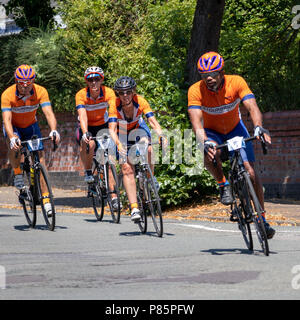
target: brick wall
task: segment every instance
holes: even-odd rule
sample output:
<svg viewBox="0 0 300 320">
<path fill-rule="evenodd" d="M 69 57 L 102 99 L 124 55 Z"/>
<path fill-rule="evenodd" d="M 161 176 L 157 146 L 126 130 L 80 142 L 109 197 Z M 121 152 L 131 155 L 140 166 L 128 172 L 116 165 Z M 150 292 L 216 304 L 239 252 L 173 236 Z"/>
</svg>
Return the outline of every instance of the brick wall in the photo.
<svg viewBox="0 0 300 320">
<path fill-rule="evenodd" d="M 261 148 L 260 143 L 254 143 L 256 158 L 256 168 L 260 175 L 265 188 L 265 194 L 266 198 L 275 197 L 300 199 L 300 111 L 288 111 L 284 112 L 269 112 L 264 114 L 264 127 L 270 131 L 272 139 L 272 143 L 269 147 L 267 155 L 263 155 Z M 69 113 L 56 114 L 58 125 L 58 131 L 60 132 L 62 140 L 60 145 L 55 154 L 51 149 L 51 143 L 45 143 L 46 157 L 46 161 L 51 177 L 52 184 L 57 187 L 74 189 L 83 187 L 83 171 L 79 155 L 79 147 L 75 140 L 75 130 L 77 126 L 77 116 Z M 0 137 L 0 165 L 2 173 L 0 176 L 0 184 L 7 183 L 11 183 L 9 167 L 7 160 L 7 149 L 4 141 L 3 134 Z M 242 107 L 241 110 L 243 119 L 250 133 L 253 134 L 253 127 L 249 116 Z M 47 126 L 43 126 L 44 118 L 38 121 L 42 129 L 42 133 L 46 135 L 49 133 Z"/>
<path fill-rule="evenodd" d="M 260 143 L 255 143 L 256 167 L 265 188 L 265 194 L 266 198 L 274 197 L 279 198 L 291 198 L 300 199 L 300 111 L 287 111 L 283 112 L 268 112 L 263 115 L 264 127 L 270 131 L 272 143 L 268 148 L 268 155 L 263 155 Z M 243 113 L 243 118 L 250 133 L 253 134 L 253 127 L 251 123 L 249 115 Z"/>
</svg>

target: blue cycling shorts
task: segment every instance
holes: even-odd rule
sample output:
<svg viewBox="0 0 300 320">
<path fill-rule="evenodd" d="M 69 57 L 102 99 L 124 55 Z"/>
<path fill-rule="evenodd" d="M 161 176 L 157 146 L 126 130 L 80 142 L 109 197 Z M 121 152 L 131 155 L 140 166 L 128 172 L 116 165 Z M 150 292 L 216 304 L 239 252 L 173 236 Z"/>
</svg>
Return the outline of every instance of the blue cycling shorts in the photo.
<svg viewBox="0 0 300 320">
<path fill-rule="evenodd" d="M 35 123 L 25 128 L 21 128 L 13 126 L 13 128 L 14 134 L 18 136 L 21 141 L 28 140 L 30 140 L 33 135 L 35 135 L 39 138 L 41 138 L 42 137 L 41 132 L 37 121 Z M 7 138 L 7 134 L 3 125 L 3 133 L 5 138 Z M 42 150 L 44 149 L 42 141 L 40 143 L 40 147 L 42 147 L 38 150 Z"/>
<path fill-rule="evenodd" d="M 218 144 L 222 144 L 227 140 L 228 140 L 237 136 L 242 136 L 246 138 L 250 136 L 242 120 L 240 120 L 240 121 L 237 125 L 232 131 L 227 134 L 221 134 L 213 130 L 209 129 L 204 129 L 208 138 L 208 140 L 214 141 Z M 246 147 L 245 149 L 241 149 L 241 155 L 244 162 L 255 162 L 255 158 L 253 146 L 251 141 L 250 141 L 246 143 Z M 231 156 L 234 152 L 232 151 L 228 153 Z"/>
</svg>

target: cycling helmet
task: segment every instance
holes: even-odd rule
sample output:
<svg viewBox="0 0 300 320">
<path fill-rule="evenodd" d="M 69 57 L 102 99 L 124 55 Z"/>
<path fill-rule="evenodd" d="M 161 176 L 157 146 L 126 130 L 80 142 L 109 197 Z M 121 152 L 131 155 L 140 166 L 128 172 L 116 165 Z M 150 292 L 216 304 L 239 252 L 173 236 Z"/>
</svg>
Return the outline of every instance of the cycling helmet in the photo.
<svg viewBox="0 0 300 320">
<path fill-rule="evenodd" d="M 131 89 L 135 89 L 137 85 L 134 79 L 130 77 L 126 76 L 123 76 L 116 80 L 116 81 L 114 85 L 114 90 L 117 91 L 121 91 Z"/>
<path fill-rule="evenodd" d="M 85 72 L 84 74 L 84 78 L 85 80 L 89 78 L 94 77 L 100 76 L 103 80 L 104 78 L 104 74 L 103 70 L 100 67 L 94 66 L 90 67 L 88 67 Z"/>
<path fill-rule="evenodd" d="M 25 80 L 31 80 L 35 79 L 36 75 L 35 72 L 31 66 L 25 64 L 18 66 L 15 72 L 15 79 L 18 80 L 24 81 Z"/>
<path fill-rule="evenodd" d="M 200 57 L 197 64 L 198 70 L 201 73 L 208 73 L 222 70 L 224 66 L 224 59 L 216 52 L 207 52 Z"/>
</svg>

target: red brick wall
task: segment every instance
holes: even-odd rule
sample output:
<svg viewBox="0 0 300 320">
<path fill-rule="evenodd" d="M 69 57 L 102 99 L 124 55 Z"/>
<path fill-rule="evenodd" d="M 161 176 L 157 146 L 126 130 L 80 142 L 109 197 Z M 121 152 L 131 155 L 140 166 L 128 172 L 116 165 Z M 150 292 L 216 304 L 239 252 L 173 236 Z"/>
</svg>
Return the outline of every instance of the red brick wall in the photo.
<svg viewBox="0 0 300 320">
<path fill-rule="evenodd" d="M 300 111 L 285 111 L 283 112 L 266 112 L 263 116 L 264 127 L 270 131 L 272 143 L 268 148 L 268 155 L 263 155 L 260 143 L 255 143 L 256 168 L 260 175 L 266 191 L 265 192 L 268 197 L 287 197 L 300 198 Z M 249 116 L 243 112 L 243 118 L 248 129 L 251 135 L 253 132 L 253 127 Z"/>
<path fill-rule="evenodd" d="M 264 127 L 270 131 L 272 139 L 272 143 L 269 147 L 267 155 L 263 155 L 261 148 L 260 143 L 254 143 L 255 147 L 256 161 L 256 168 L 260 175 L 265 188 L 265 193 L 267 197 L 287 197 L 300 198 L 300 111 L 287 111 L 283 112 L 268 112 L 263 115 L 264 123 Z M 70 176 L 73 174 L 81 176 L 84 174 L 79 156 L 79 147 L 75 140 L 75 132 L 77 125 L 77 115 L 68 113 L 61 113 L 56 115 L 58 123 L 58 131 L 60 132 L 62 140 L 60 145 L 55 154 L 51 149 L 51 143 L 45 143 L 46 159 L 49 171 L 59 178 L 58 172 L 64 172 L 68 171 Z M 7 167 L 7 149 L 4 140 L 3 135 L 0 136 L 0 164 L 1 168 Z M 253 134 L 253 127 L 249 117 L 242 106 L 241 110 L 243 119 L 250 133 Z M 45 122 L 43 117 L 39 122 L 43 134 L 48 136 L 49 132 L 47 126 L 43 126 L 41 120 Z"/>
</svg>

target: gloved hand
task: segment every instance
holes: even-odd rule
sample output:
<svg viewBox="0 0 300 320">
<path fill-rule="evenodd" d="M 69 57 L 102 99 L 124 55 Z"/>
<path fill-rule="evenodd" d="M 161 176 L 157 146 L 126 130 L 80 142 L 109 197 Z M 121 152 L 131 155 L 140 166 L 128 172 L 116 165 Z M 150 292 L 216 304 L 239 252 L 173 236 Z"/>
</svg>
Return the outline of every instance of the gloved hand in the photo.
<svg viewBox="0 0 300 320">
<path fill-rule="evenodd" d="M 87 132 L 83 134 L 82 139 L 86 144 L 88 144 L 90 139 L 92 136 L 90 132 Z"/>
<path fill-rule="evenodd" d="M 21 142 L 19 138 L 17 137 L 12 137 L 10 140 L 10 148 L 13 150 L 18 150 L 20 148 L 21 144 Z"/>
<path fill-rule="evenodd" d="M 269 131 L 260 126 L 256 126 L 254 129 L 254 136 L 258 137 L 266 133 L 268 135 L 269 135 Z"/>
<path fill-rule="evenodd" d="M 55 136 L 55 142 L 58 144 L 60 141 L 60 135 L 56 130 L 52 130 L 49 135 L 49 136 L 53 141 L 54 134 Z"/>
</svg>

